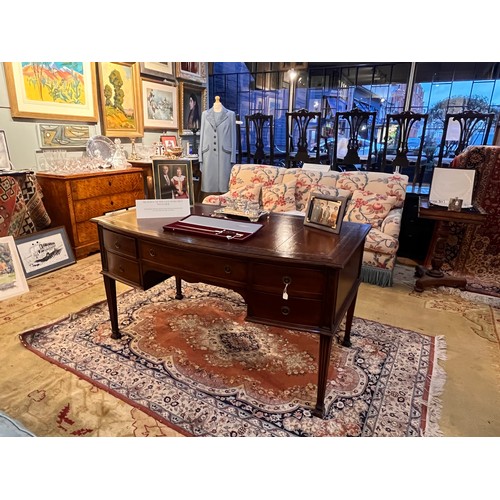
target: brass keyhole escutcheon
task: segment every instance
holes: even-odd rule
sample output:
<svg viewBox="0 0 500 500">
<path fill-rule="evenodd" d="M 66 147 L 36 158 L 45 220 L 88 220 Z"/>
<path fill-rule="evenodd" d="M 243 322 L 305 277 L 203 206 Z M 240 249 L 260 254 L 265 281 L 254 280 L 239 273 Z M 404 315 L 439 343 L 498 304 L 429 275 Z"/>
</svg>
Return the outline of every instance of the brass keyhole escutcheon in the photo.
<svg viewBox="0 0 500 500">
<path fill-rule="evenodd" d="M 231 274 L 232 271 L 231 266 L 227 265 L 225 266 L 224 267 L 224 272 L 227 274 Z"/>
<path fill-rule="evenodd" d="M 285 285 L 289 285 L 292 281 L 291 277 L 287 276 L 284 276 L 282 279 L 282 280 Z"/>
</svg>

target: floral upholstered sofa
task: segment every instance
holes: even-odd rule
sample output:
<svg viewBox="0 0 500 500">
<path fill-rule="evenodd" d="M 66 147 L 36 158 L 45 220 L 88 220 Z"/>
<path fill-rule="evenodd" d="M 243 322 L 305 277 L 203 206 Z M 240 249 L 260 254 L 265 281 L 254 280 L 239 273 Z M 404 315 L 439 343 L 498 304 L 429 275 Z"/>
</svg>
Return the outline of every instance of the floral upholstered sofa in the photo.
<svg viewBox="0 0 500 500">
<path fill-rule="evenodd" d="M 229 183 L 229 191 L 223 194 L 206 196 L 201 203 L 225 206 L 230 198 L 242 197 L 254 200 L 259 200 L 264 210 L 304 216 L 309 196 L 312 191 L 331 196 L 344 196 L 349 198 L 344 218 L 347 221 L 371 224 L 372 228 L 368 234 L 365 243 L 361 278 L 365 282 L 385 286 L 392 286 L 394 269 L 398 247 L 402 212 L 408 179 L 407 175 L 360 171 L 352 172 L 322 171 L 304 168 L 287 168 L 255 164 L 237 164 L 232 167 Z"/>
</svg>

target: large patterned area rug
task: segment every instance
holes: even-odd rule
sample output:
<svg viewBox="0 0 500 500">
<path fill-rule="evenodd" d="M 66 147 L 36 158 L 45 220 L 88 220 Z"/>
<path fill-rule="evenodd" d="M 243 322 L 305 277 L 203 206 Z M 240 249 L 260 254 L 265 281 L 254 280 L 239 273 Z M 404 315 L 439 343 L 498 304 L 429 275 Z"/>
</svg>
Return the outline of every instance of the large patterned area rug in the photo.
<svg viewBox="0 0 500 500">
<path fill-rule="evenodd" d="M 105 302 L 95 305 L 54 324 L 23 333 L 20 339 L 26 347 L 46 359 L 88 380 L 186 435 L 197 436 L 418 436 L 441 435 L 437 424 L 441 408 L 439 397 L 446 376 L 437 361 L 445 357 L 444 340 L 358 318 L 353 323 L 351 349 L 335 343 L 332 353 L 326 398 L 327 414 L 325 420 L 312 416 L 316 393 L 318 335 L 245 322 L 246 307 L 241 297 L 232 291 L 201 284 L 183 284 L 185 299 L 176 301 L 173 280 L 169 280 L 145 292 L 132 290 L 120 295 L 119 306 L 120 329 L 123 335 L 118 341 L 110 338 L 109 314 Z"/>
</svg>

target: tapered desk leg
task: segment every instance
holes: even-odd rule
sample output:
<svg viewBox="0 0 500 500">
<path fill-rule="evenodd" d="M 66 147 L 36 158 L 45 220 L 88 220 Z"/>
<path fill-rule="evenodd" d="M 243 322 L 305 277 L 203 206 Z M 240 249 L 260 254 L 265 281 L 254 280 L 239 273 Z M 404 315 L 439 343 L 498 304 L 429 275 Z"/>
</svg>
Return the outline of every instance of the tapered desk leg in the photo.
<svg viewBox="0 0 500 500">
<path fill-rule="evenodd" d="M 328 377 L 332 343 L 332 335 L 320 333 L 320 339 L 319 354 L 318 373 L 317 396 L 316 406 L 312 413 L 319 418 L 324 418 L 325 407 L 324 402 Z M 356 302 L 357 296 L 356 292 L 347 312 L 346 319 L 345 332 L 342 345 L 347 347 L 351 346 L 350 336 Z"/>
<path fill-rule="evenodd" d="M 351 329 L 354 313 L 357 297 L 357 291 L 348 309 L 346 316 L 345 332 L 343 340 L 342 345 L 346 347 L 351 347 L 351 343 L 350 338 Z"/>
<path fill-rule="evenodd" d="M 324 401 L 328 376 L 330 356 L 331 355 L 332 335 L 320 333 L 320 338 L 318 372 L 317 397 L 316 406 L 312 413 L 319 418 L 324 418 L 324 414 L 325 408 Z"/>
<path fill-rule="evenodd" d="M 176 284 L 176 293 L 175 297 L 178 301 L 179 300 L 183 299 L 182 288 L 182 281 L 180 277 L 175 276 Z"/>
<path fill-rule="evenodd" d="M 119 330 L 118 325 L 117 297 L 116 294 L 116 281 L 108 276 L 104 276 L 104 282 L 106 295 L 107 299 L 112 331 L 111 338 L 118 339 L 122 336 Z"/>
</svg>

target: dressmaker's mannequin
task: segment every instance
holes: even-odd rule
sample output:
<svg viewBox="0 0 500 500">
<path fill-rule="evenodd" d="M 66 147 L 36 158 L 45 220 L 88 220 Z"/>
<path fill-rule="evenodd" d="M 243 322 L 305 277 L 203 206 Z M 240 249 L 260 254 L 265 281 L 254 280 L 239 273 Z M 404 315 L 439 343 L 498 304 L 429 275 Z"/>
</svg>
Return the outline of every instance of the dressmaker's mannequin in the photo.
<svg viewBox="0 0 500 500">
<path fill-rule="evenodd" d="M 215 101 L 213 107 L 213 111 L 217 113 L 221 112 L 223 107 L 221 101 L 220 103 L 220 98 L 219 96 L 215 96 Z"/>
<path fill-rule="evenodd" d="M 200 140 L 199 155 L 200 167 L 202 174 L 202 182 L 201 191 L 204 193 L 223 193 L 228 191 L 228 186 L 231 167 L 236 161 L 236 116 L 234 112 L 225 108 L 220 101 L 220 97 L 216 95 L 214 105 L 210 109 L 203 112 L 201 117 Z"/>
</svg>

